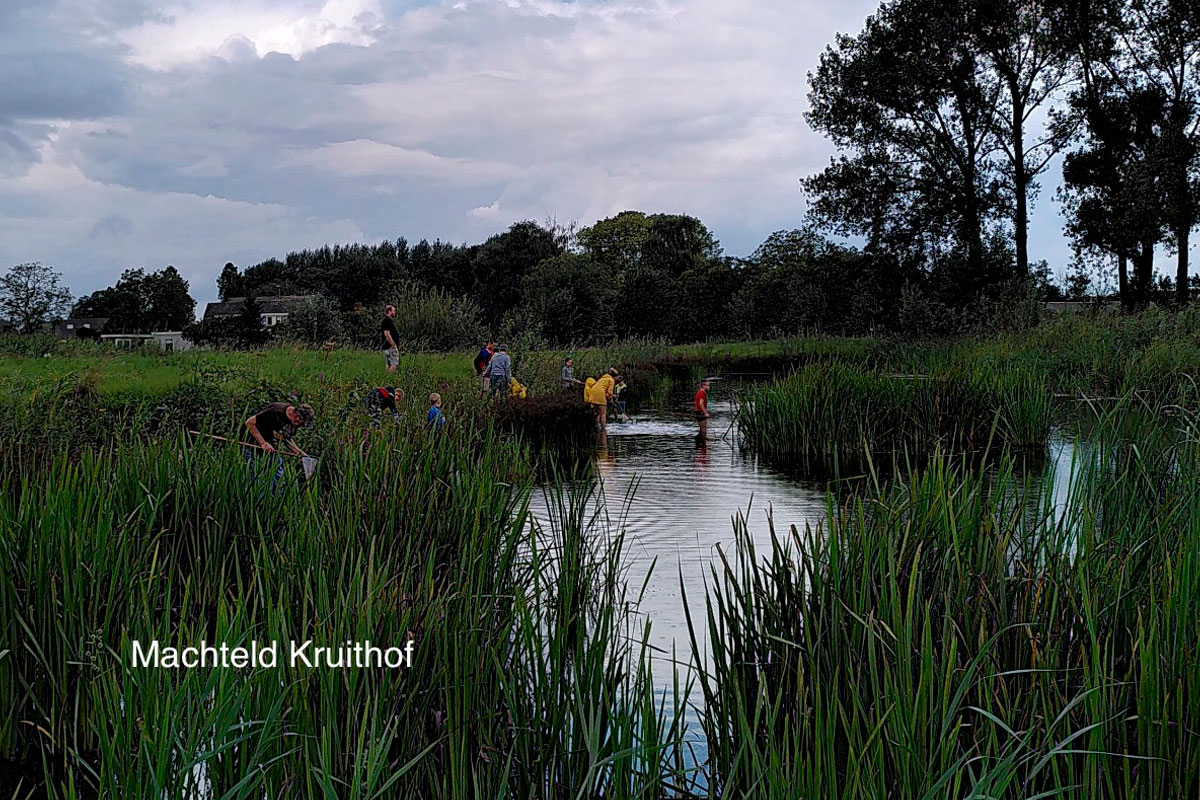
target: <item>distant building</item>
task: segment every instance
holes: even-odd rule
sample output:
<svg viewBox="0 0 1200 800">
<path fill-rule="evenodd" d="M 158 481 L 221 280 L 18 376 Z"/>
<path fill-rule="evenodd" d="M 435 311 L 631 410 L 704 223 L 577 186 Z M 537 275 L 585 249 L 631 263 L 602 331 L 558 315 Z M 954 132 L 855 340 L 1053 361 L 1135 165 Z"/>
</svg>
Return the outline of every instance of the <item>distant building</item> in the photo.
<svg viewBox="0 0 1200 800">
<path fill-rule="evenodd" d="M 310 295 L 291 295 L 289 296 L 264 296 L 254 298 L 261 311 L 262 325 L 266 328 L 273 328 L 287 318 L 290 312 L 312 299 Z M 226 301 L 209 303 L 205 309 L 204 319 L 234 317 L 240 314 L 246 301 L 245 297 L 234 297 Z"/>
<path fill-rule="evenodd" d="M 62 339 L 81 338 L 80 331 L 87 330 L 94 332 L 90 334 L 83 334 L 83 336 L 97 336 L 102 333 L 110 318 L 71 318 L 55 322 L 54 327 L 54 334 Z"/>
<path fill-rule="evenodd" d="M 116 349 L 152 348 L 167 353 L 184 351 L 192 349 L 192 343 L 184 337 L 181 331 L 162 331 L 163 332 L 144 333 L 104 334 L 100 336 L 101 340 L 112 344 Z"/>
</svg>

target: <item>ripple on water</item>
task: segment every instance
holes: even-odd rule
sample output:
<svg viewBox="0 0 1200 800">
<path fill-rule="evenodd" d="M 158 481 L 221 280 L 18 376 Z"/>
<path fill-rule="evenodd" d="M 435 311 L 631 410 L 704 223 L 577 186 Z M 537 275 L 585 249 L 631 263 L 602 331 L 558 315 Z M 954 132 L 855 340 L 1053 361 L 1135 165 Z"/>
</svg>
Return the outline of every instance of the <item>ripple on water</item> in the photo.
<svg viewBox="0 0 1200 800">
<path fill-rule="evenodd" d="M 627 577 L 632 592 L 646 582 L 638 613 L 652 620 L 650 644 L 660 651 L 653 668 L 658 691 L 669 692 L 673 678 L 672 651 L 686 661 L 690 650 L 684 604 L 686 599 L 696 623 L 705 626 L 705 585 L 720 546 L 731 554 L 734 541 L 733 518 L 744 514 L 749 532 L 761 554 L 769 550 L 770 534 L 769 515 L 780 534 L 793 525 L 803 530 L 806 524 L 816 525 L 824 517 L 826 505 L 825 487 L 821 483 L 799 481 L 738 448 L 735 434 L 721 439 L 729 424 L 728 414 L 718 412 L 710 422 L 708 441 L 697 440 L 698 424 L 687 416 L 639 415 L 634 422 L 609 424 L 607 449 L 598 454 L 596 463 L 610 520 L 625 520 Z M 697 743 L 697 756 L 702 759 L 704 750 L 697 717 L 691 709 L 685 712 L 688 738 Z M 1071 461 L 1070 446 L 1052 450 L 1055 462 Z M 632 486 L 635 490 L 628 509 L 621 508 Z M 1065 487 L 1051 485 L 1057 502 Z M 534 514 L 544 513 L 544 504 L 535 504 Z M 706 633 L 697 631 L 703 643 Z"/>
</svg>

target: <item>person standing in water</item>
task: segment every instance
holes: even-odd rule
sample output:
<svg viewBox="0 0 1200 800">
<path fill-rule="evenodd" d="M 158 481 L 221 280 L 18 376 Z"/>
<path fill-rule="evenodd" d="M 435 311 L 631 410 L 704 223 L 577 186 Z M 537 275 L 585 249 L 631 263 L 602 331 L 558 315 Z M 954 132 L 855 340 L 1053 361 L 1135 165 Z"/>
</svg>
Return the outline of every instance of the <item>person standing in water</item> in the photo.
<svg viewBox="0 0 1200 800">
<path fill-rule="evenodd" d="M 585 400 L 592 405 L 595 411 L 600 432 L 602 445 L 606 445 L 606 427 L 608 403 L 612 400 L 613 396 L 615 369 L 611 369 L 589 386 L 585 388 Z"/>
<path fill-rule="evenodd" d="M 623 378 L 618 376 L 616 379 L 616 384 L 614 388 L 614 403 L 619 421 L 625 422 L 629 421 L 626 411 L 626 393 L 628 388 Z"/>
<path fill-rule="evenodd" d="M 708 390 L 711 385 L 710 380 L 706 378 L 702 380 L 699 388 L 694 397 L 694 409 L 699 421 L 699 437 L 703 439 L 707 439 L 707 424 L 708 420 L 711 416 L 708 406 Z"/>
</svg>

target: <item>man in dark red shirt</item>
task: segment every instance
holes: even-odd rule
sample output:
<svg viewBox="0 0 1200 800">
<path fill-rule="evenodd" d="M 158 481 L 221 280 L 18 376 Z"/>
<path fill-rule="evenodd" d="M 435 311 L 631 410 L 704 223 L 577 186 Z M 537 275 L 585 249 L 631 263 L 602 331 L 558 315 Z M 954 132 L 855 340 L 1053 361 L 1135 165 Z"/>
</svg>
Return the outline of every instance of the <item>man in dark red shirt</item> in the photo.
<svg viewBox="0 0 1200 800">
<path fill-rule="evenodd" d="M 708 390 L 711 384 L 709 379 L 706 378 L 701 382 L 699 390 L 695 393 L 694 400 L 694 406 L 695 412 L 699 420 L 700 429 L 699 433 L 702 438 L 706 438 L 707 434 L 707 422 L 711 415 L 708 408 Z"/>
</svg>

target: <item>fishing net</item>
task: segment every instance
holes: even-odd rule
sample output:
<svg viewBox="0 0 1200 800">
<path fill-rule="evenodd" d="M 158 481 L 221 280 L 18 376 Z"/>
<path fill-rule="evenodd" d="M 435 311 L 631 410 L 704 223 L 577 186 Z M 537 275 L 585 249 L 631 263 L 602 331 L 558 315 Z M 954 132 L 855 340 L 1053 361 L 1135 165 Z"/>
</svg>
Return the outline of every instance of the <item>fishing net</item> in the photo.
<svg viewBox="0 0 1200 800">
<path fill-rule="evenodd" d="M 318 460 L 316 457 L 308 456 L 302 456 L 301 462 L 305 477 L 306 480 L 311 479 L 317 470 Z"/>
</svg>

